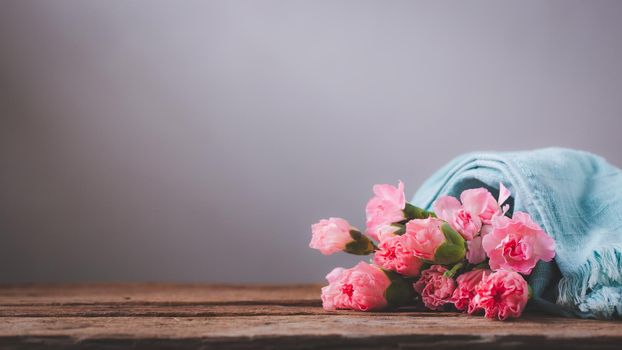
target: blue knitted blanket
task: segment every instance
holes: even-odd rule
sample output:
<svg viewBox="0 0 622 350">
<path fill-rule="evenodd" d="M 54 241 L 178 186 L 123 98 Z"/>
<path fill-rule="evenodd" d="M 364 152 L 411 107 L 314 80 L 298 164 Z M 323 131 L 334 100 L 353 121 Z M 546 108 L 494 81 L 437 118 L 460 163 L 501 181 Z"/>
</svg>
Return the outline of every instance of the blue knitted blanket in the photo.
<svg viewBox="0 0 622 350">
<path fill-rule="evenodd" d="M 556 256 L 554 261 L 547 263 L 540 261 L 529 277 L 534 294 L 529 307 L 564 316 L 611 319 L 622 317 L 622 171 L 608 163 L 603 158 L 586 152 L 559 148 L 550 148 L 532 151 L 471 153 L 458 157 L 432 175 L 415 194 L 412 204 L 430 210 L 435 199 L 442 195 L 458 196 L 464 189 L 486 187 L 496 196 L 500 181 L 513 193 L 513 211 L 527 211 L 556 242 Z"/>
</svg>

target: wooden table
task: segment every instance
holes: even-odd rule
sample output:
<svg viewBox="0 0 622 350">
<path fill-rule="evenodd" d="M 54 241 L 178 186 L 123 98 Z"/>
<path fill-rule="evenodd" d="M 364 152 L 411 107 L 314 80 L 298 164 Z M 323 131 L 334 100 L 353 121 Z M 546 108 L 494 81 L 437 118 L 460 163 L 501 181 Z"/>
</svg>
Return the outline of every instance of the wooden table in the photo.
<svg viewBox="0 0 622 350">
<path fill-rule="evenodd" d="M 143 284 L 90 284 L 86 285 L 34 285 L 0 286 L 0 349 L 49 347 L 58 349 L 85 348 L 106 348 L 182 349 L 189 348 L 218 349 L 278 349 L 341 348 L 364 349 L 378 348 L 431 349 L 508 349 L 523 348 L 622 349 L 622 322 L 611 322 L 555 318 L 542 315 L 526 315 L 518 321 L 502 322 L 452 313 L 420 312 L 415 311 L 366 313 L 344 311 L 340 312 L 326 312 L 321 309 L 318 285 L 262 286 Z"/>
</svg>

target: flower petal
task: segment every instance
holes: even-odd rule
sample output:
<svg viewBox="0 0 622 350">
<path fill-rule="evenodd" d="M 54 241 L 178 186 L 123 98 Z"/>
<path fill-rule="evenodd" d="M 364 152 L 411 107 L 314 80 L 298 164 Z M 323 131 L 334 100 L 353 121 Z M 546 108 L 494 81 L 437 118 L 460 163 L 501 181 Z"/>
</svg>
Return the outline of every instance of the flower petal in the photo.
<svg viewBox="0 0 622 350">
<path fill-rule="evenodd" d="M 457 198 L 450 196 L 440 196 L 436 201 L 433 207 L 435 212 L 438 217 L 446 221 L 450 221 L 453 216 L 455 211 L 462 209 L 462 205 Z"/>
<path fill-rule="evenodd" d="M 502 182 L 500 182 L 499 185 L 499 194 L 498 203 L 500 207 L 511 195 L 511 192 L 504 186 Z"/>
</svg>

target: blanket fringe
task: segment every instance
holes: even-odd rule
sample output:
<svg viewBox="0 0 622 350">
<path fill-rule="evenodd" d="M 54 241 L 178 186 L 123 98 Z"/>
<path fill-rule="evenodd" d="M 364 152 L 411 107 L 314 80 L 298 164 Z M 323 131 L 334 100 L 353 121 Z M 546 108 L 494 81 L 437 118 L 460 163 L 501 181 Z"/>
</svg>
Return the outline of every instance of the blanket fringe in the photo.
<svg viewBox="0 0 622 350">
<path fill-rule="evenodd" d="M 607 319 L 620 318 L 622 314 L 622 246 L 614 246 L 595 251 L 585 263 L 580 266 L 574 274 L 562 278 L 558 285 L 559 293 L 557 303 L 566 307 L 577 309 L 582 312 L 592 314 L 595 318 Z"/>
</svg>

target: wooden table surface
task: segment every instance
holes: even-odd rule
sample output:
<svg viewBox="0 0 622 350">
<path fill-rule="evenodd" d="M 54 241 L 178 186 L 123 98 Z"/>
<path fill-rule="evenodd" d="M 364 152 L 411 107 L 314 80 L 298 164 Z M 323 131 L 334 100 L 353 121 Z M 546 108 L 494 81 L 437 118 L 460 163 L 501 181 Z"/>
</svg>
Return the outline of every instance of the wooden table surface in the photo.
<svg viewBox="0 0 622 350">
<path fill-rule="evenodd" d="M 327 312 L 322 310 L 319 298 L 320 285 L 261 286 L 257 285 L 123 284 L 90 284 L 86 285 L 36 285 L 0 286 L 0 349 L 49 347 L 61 349 L 84 348 L 114 348 L 177 349 L 195 348 L 212 349 L 282 349 L 337 348 L 472 349 L 558 348 L 587 349 L 622 349 L 622 322 L 564 319 L 535 314 L 526 315 L 518 321 L 502 322 L 462 314 L 411 311 L 364 313 L 347 311 Z"/>
</svg>

